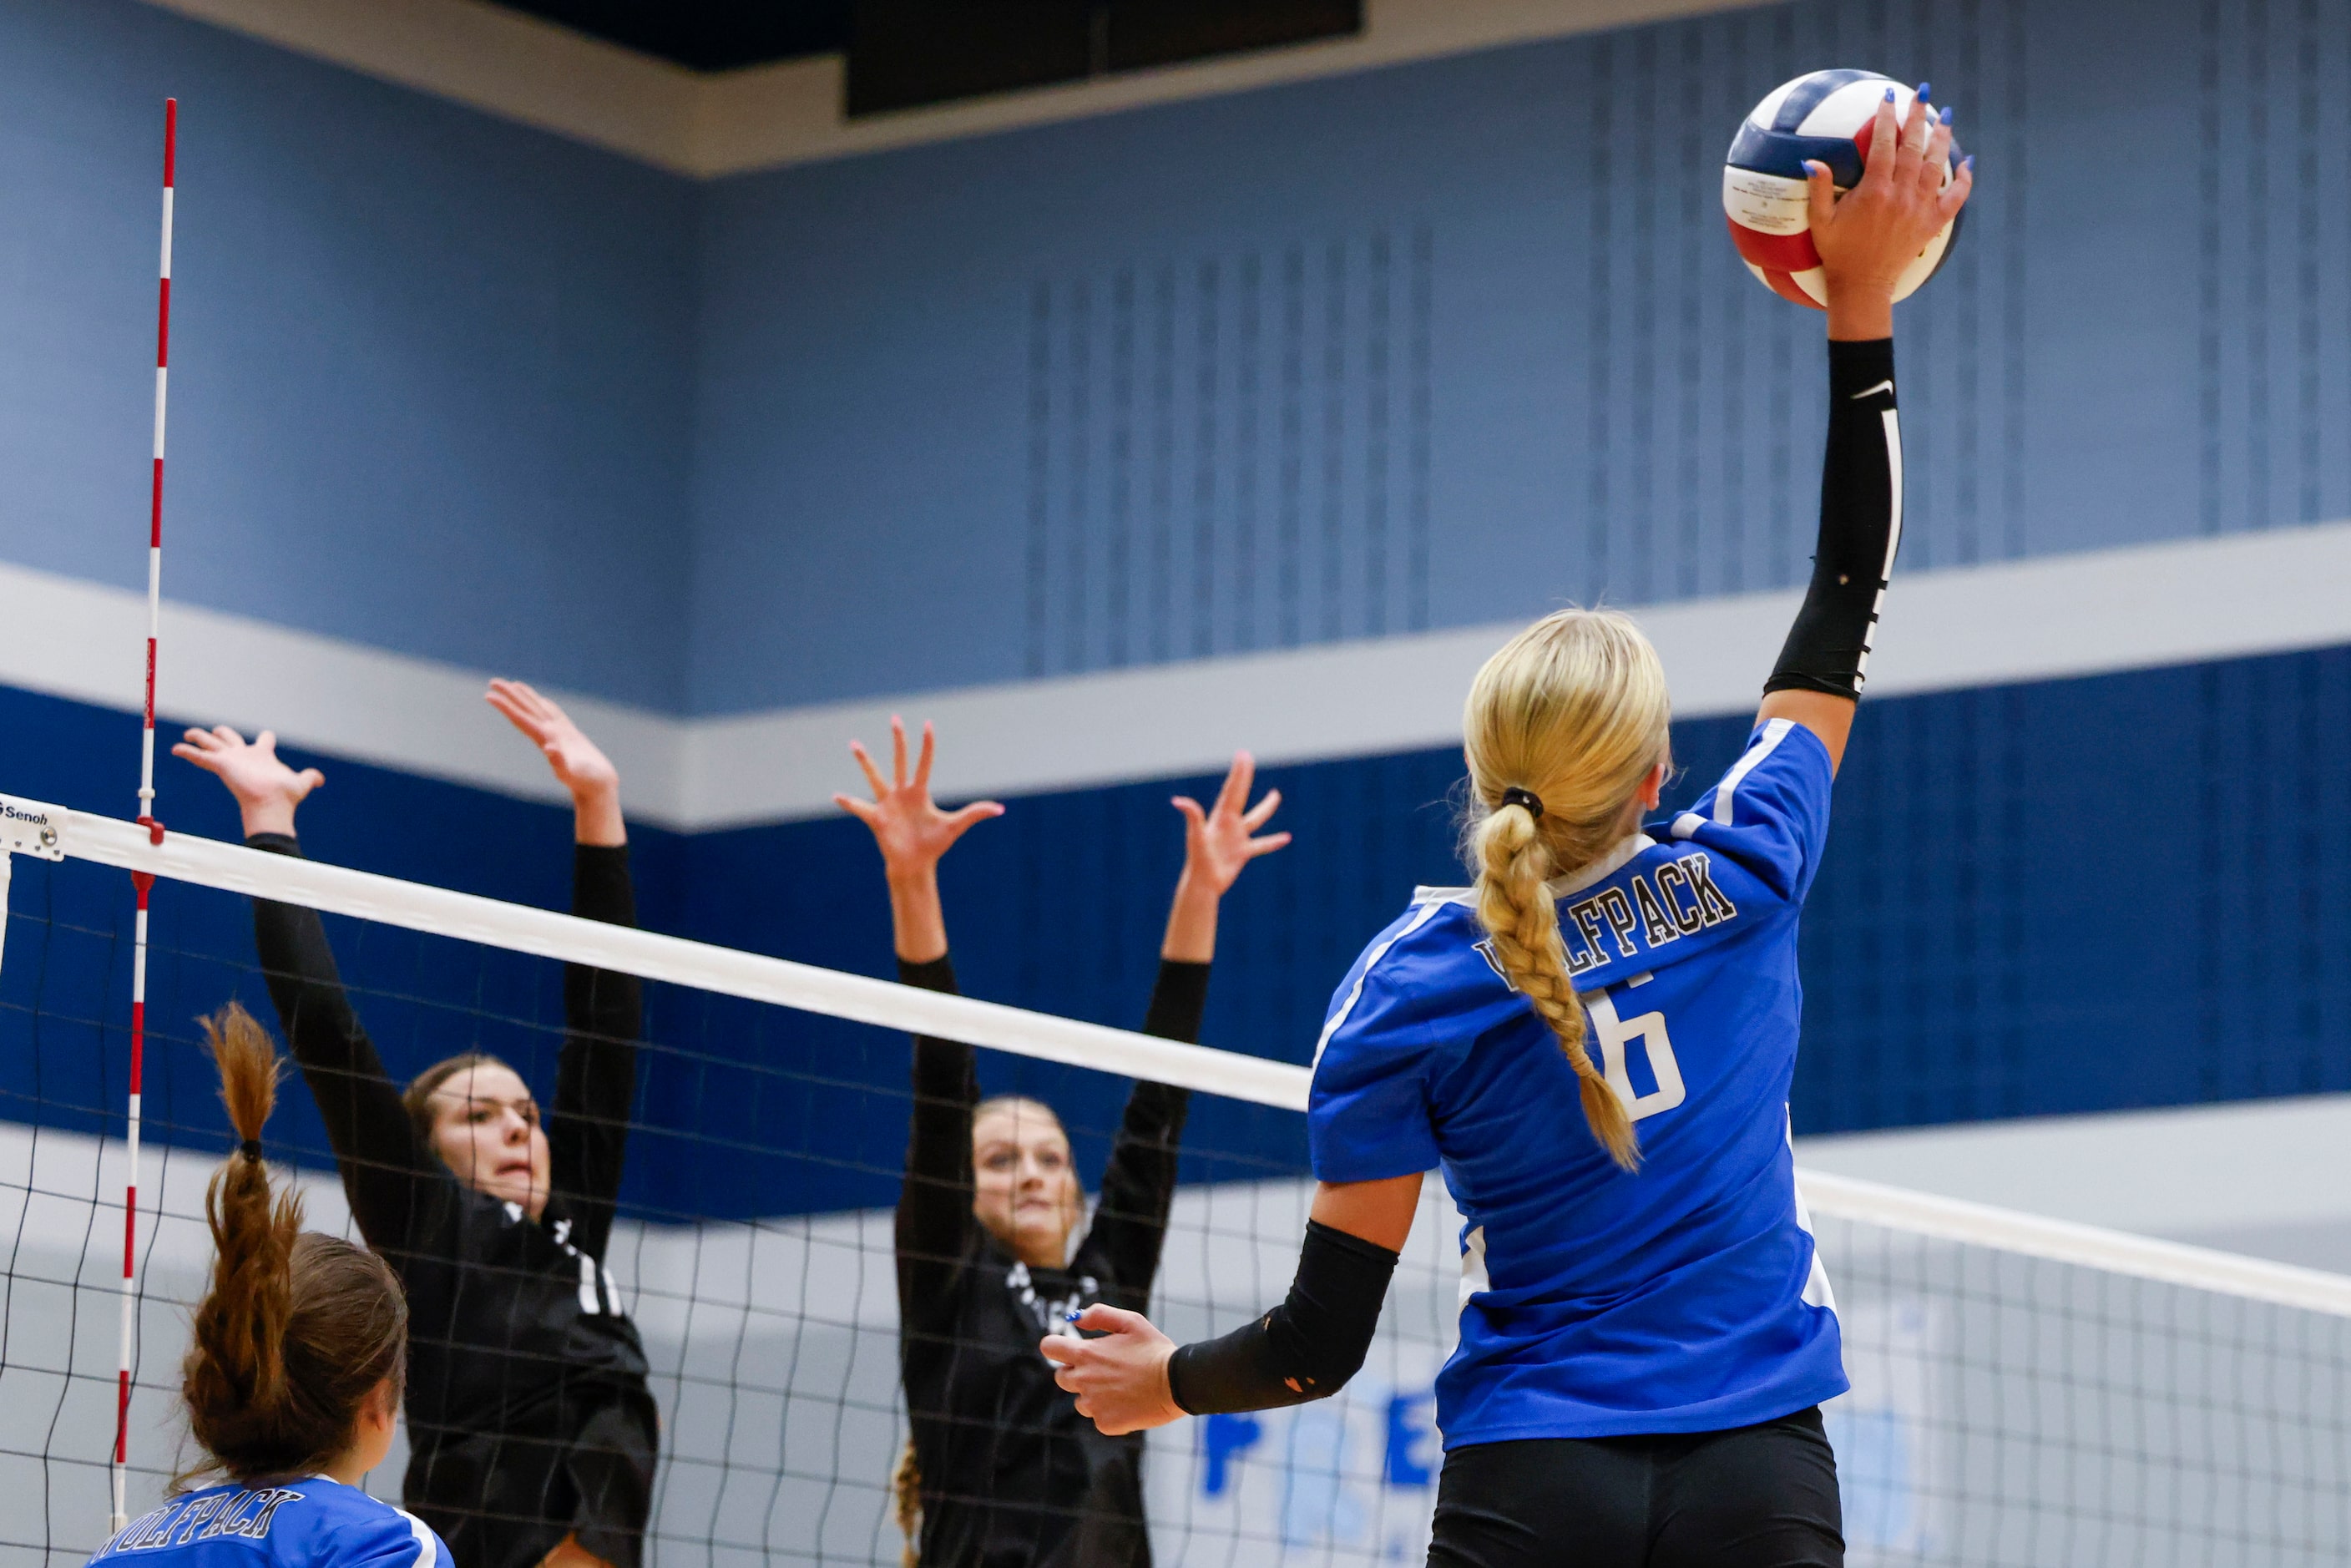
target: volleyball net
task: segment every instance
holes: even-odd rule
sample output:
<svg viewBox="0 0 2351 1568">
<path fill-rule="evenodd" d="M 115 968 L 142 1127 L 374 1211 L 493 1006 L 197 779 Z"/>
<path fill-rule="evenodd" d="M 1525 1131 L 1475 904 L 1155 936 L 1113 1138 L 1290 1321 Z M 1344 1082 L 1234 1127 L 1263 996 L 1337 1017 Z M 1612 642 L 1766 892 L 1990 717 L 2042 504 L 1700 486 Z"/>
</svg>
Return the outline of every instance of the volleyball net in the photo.
<svg viewBox="0 0 2351 1568">
<path fill-rule="evenodd" d="M 153 875 L 142 1151 L 139 1168 L 129 1511 L 150 1508 L 191 1454 L 175 1406 L 180 1356 L 210 1255 L 202 1189 L 232 1142 L 193 1019 L 234 998 L 275 1024 L 251 943 L 248 896 L 320 909 L 352 1000 L 396 1079 L 463 1050 L 496 1053 L 553 1098 L 567 961 L 633 973 L 650 981 L 621 1217 L 606 1259 L 647 1351 L 663 1432 L 648 1561 L 655 1563 L 897 1563 L 901 1542 L 890 1482 L 904 1437 L 890 1217 L 906 1144 L 909 1031 L 979 1044 L 986 1091 L 1032 1094 L 1059 1108 L 1091 1188 L 1135 1076 L 1197 1091 L 1152 1311 L 1179 1340 L 1229 1329 L 1286 1290 L 1311 1195 L 1303 1133 L 1306 1069 L 447 892 L 0 797 L 0 866 L 12 872 L 0 973 L 0 1564 L 78 1563 L 109 1533 L 126 1156 L 132 873 Z M 2351 1280 L 1822 1176 L 1801 1181 L 1837 1300 L 1854 1391 L 1829 1407 L 1855 1563 L 2322 1563 L 2351 1556 Z M 1169 1564 L 1418 1562 L 1441 1465 L 1431 1385 L 1452 1344 L 1459 1291 L 1458 1218 L 1432 1181 L 1364 1370 L 1338 1397 L 1285 1411 L 1183 1421 L 1152 1435 L 1145 1486 L 1157 1560 Z M 268 1130 L 270 1157 L 295 1166 L 314 1228 L 354 1235 L 317 1113 L 294 1078 Z M 404 1444 L 370 1483 L 397 1498 Z"/>
</svg>

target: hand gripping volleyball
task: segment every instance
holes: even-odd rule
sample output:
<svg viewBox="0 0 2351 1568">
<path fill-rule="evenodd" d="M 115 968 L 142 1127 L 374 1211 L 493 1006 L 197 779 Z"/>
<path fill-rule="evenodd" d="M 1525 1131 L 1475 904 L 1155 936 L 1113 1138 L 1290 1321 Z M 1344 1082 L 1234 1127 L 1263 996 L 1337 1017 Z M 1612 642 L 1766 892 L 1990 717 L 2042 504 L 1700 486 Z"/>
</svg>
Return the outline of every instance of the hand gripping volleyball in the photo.
<svg viewBox="0 0 2351 1568">
<path fill-rule="evenodd" d="M 1840 197 L 1860 181 L 1878 110 L 1891 87 L 1898 124 L 1907 119 L 1915 95 L 1912 89 L 1876 73 L 1853 69 L 1815 71 L 1781 85 L 1762 99 L 1743 121 L 1729 149 L 1724 172 L 1723 202 L 1732 240 L 1750 271 L 1772 291 L 1801 305 L 1825 309 L 1827 294 L 1810 230 L 1805 162 L 1825 163 Z M 1955 240 L 1960 219 L 1957 216 L 1935 235 L 1901 276 L 1894 298 L 1906 298 L 1938 270 Z M 1954 142 L 1941 177 L 1948 187 L 1961 159 Z"/>
</svg>

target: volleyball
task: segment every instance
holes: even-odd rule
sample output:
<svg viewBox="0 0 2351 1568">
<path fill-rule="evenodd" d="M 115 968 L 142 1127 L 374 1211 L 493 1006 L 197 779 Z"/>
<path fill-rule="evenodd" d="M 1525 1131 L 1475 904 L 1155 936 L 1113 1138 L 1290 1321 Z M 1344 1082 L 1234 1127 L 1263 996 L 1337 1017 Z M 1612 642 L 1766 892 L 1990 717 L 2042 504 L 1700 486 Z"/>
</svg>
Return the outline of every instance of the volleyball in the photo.
<svg viewBox="0 0 2351 1568">
<path fill-rule="evenodd" d="M 1915 89 L 1876 72 L 1853 69 L 1814 71 L 1782 84 L 1766 96 L 1742 121 L 1726 158 L 1722 200 L 1731 236 L 1742 260 L 1758 280 L 1785 298 L 1815 308 L 1826 308 L 1825 285 L 1810 231 L 1805 162 L 1816 160 L 1828 167 L 1839 196 L 1859 183 L 1879 110 L 1890 87 L 1898 118 L 1909 115 Z M 1957 215 L 1921 251 L 1896 285 L 1896 300 L 1906 298 L 1935 274 L 1949 254 L 1960 223 Z M 1942 173 L 1946 186 L 1952 179 L 1961 156 L 1955 141 Z"/>
</svg>

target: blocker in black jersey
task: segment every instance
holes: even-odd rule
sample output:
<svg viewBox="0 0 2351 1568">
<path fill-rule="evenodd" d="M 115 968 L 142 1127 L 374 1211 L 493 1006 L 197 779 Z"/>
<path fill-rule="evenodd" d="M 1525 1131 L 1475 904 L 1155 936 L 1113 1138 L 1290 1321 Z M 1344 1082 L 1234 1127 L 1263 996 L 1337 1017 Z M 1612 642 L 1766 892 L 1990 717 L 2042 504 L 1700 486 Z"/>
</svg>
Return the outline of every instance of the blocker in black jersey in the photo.
<svg viewBox="0 0 2351 1568">
<path fill-rule="evenodd" d="M 912 1131 L 895 1232 L 903 1376 L 921 1476 L 923 1568 L 1146 1568 L 1151 1560 L 1142 1492 L 1143 1437 L 1107 1437 L 1078 1413 L 1037 1346 L 1044 1334 L 1071 1333 L 1066 1316 L 1097 1301 L 1141 1312 L 1146 1306 L 1161 1256 L 1188 1092 L 1144 1082 L 1133 1089 L 1102 1185 L 1094 1220 L 1065 1269 L 1032 1268 L 1009 1254 L 974 1216 L 973 1113 L 979 1100 L 971 1047 L 923 1037 L 914 1042 Z M 1163 960 L 1144 1030 L 1166 1039 L 1196 1040 L 1205 1004 L 1208 965 Z M 952 993 L 956 987 L 949 960 L 899 964 L 903 982 Z"/>
<path fill-rule="evenodd" d="M 641 1004 L 636 978 L 572 965 L 565 969 L 566 1036 L 547 1134 L 551 1159 L 549 1191 L 541 1218 L 463 1185 L 423 1141 L 346 996 L 319 915 L 308 908 L 256 901 L 256 946 L 283 1030 L 324 1118 L 353 1214 L 368 1244 L 395 1267 L 406 1291 L 411 1314 L 406 1410 L 412 1449 L 403 1501 L 442 1534 L 460 1568 L 531 1568 L 567 1537 L 615 1568 L 639 1568 L 659 1429 L 643 1348 L 603 1260 L 612 1223 L 632 1098 Z M 626 846 L 575 845 L 574 915 L 611 924 L 634 924 Z M 251 847 L 298 857 L 293 837 L 265 832 L 247 840 Z"/>
</svg>

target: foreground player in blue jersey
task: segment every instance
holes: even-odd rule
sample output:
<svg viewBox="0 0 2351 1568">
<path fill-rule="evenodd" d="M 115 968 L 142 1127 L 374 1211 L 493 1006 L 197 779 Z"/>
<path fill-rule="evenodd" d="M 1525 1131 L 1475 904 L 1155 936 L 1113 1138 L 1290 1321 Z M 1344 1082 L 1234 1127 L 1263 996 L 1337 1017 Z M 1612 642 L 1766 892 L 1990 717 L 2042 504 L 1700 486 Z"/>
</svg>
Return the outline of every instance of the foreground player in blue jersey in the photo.
<svg viewBox="0 0 2351 1568">
<path fill-rule="evenodd" d="M 448 1551 L 425 1523 L 360 1490 L 363 1477 L 384 1461 L 396 1428 L 402 1388 L 408 1315 L 400 1284 L 381 1259 L 342 1239 L 305 1230 L 298 1195 L 273 1196 L 258 1138 L 273 1103 L 279 1062 L 261 1027 L 235 1004 L 204 1025 L 222 1077 L 222 1095 L 242 1144 L 209 1185 L 205 1208 L 217 1254 L 208 1291 L 195 1312 L 183 1372 L 185 1416 L 204 1459 L 178 1483 L 217 1473 L 223 1483 L 181 1491 L 116 1534 L 90 1561 L 114 1568 L 136 1562 L 158 1568 L 444 1568 Z"/>
<path fill-rule="evenodd" d="M 1440 1166 L 1465 1221 L 1460 1343 L 1437 1380 L 1437 1419 L 1447 1448 L 1428 1561 L 1465 1568 L 1779 1568 L 1843 1563 L 1836 1475 L 1817 1405 L 1846 1389 L 1833 1301 L 1794 1186 L 1786 1108 L 1799 1032 L 1797 920 L 1824 844 L 1833 776 L 1845 745 L 1900 525 L 1900 471 L 1891 340 L 1893 280 L 1967 197 L 1969 176 L 1938 191 L 1950 133 L 1921 107 L 1898 127 L 1890 105 L 1880 113 L 1864 181 L 1840 203 L 1816 171 L 1812 224 L 1829 284 L 1831 409 L 1815 572 L 1744 753 L 1692 810 L 1645 831 L 1669 768 L 1667 684 L 1653 647 L 1623 616 L 1568 610 L 1536 622 L 1488 662 L 1468 696 L 1465 744 L 1477 815 L 1466 836 L 1477 885 L 1422 892 L 1357 961 L 1334 997 L 1315 1064 L 1308 1128 L 1319 1187 L 1293 1289 L 1280 1307 L 1224 1339 L 1176 1348 L 1139 1315 L 1099 1305 L 1073 1320 L 1101 1338 L 1046 1340 L 1061 1384 L 1106 1432 L 1134 1431 L 1192 1414 L 1265 1409 L 1331 1395 L 1360 1367 L 1426 1169 Z"/>
</svg>

